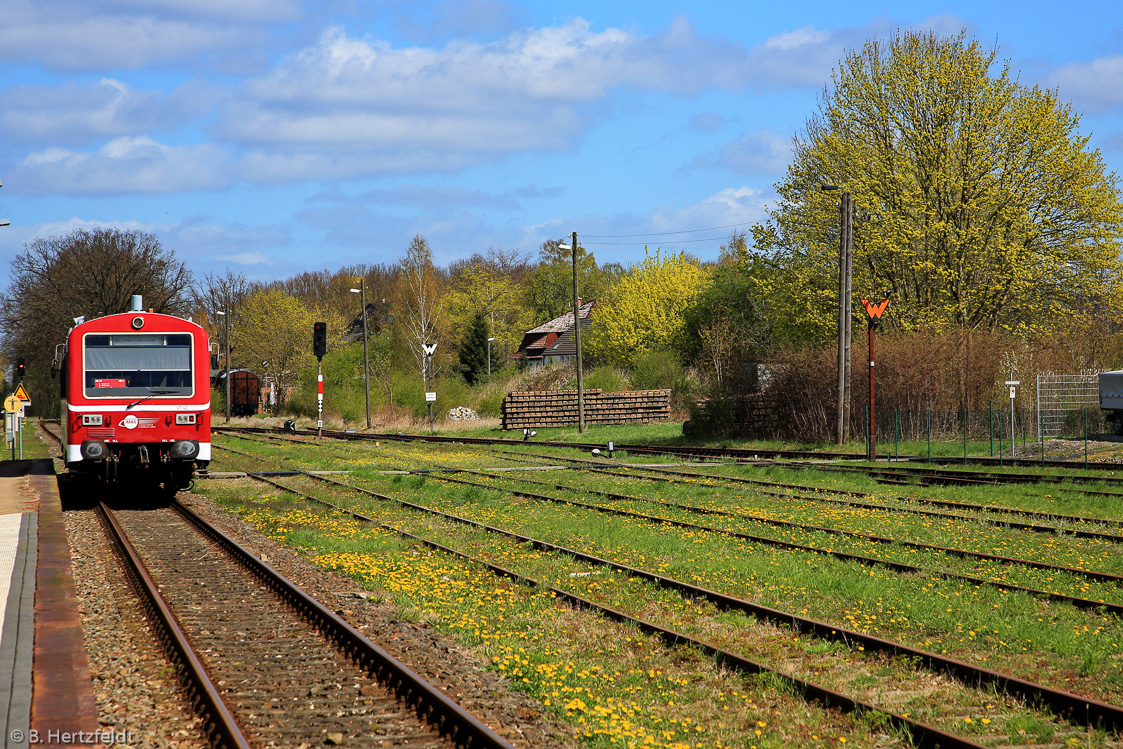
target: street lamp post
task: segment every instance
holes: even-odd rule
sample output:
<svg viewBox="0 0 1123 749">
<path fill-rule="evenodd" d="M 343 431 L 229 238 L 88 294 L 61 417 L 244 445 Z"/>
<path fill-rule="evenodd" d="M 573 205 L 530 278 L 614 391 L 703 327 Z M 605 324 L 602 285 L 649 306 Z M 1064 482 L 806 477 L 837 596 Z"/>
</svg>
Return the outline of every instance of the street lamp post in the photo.
<svg viewBox="0 0 1123 749">
<path fill-rule="evenodd" d="M 837 444 L 843 444 L 848 437 L 850 409 L 850 350 L 852 334 L 851 325 L 852 287 L 852 235 L 853 217 L 852 198 L 850 192 L 835 185 L 819 185 L 822 191 L 840 191 L 839 287 L 837 388 L 837 413 L 836 436 Z"/>
<path fill-rule="evenodd" d="M 229 423 L 231 416 L 231 378 L 230 355 L 229 324 L 229 317 L 225 311 L 216 310 L 216 315 L 224 317 L 225 336 L 225 390 L 225 422 Z"/>
<path fill-rule="evenodd" d="M 365 279 L 360 277 L 360 289 L 351 288 L 350 293 L 359 293 L 361 298 L 363 347 L 364 355 L 364 383 L 365 391 L 366 425 L 369 430 L 372 424 L 371 420 L 370 399 L 369 372 L 368 343 L 367 320 L 367 309 L 365 299 Z"/>
<path fill-rule="evenodd" d="M 577 237 L 577 232 L 572 232 L 572 241 L 570 245 L 559 242 L 559 249 L 571 249 L 572 253 L 573 277 L 573 299 L 574 331 L 578 413 L 578 425 L 579 433 L 584 433 L 585 429 L 582 360 L 579 307 L 578 282 L 577 251 L 578 246 Z"/>
<path fill-rule="evenodd" d="M 10 221 L 6 219 L 0 219 L 0 227 L 4 226 L 8 226 L 10 225 Z M 2 181 L 0 181 L 0 187 L 2 187 Z"/>
<path fill-rule="evenodd" d="M 490 337 L 487 339 L 488 347 L 487 349 L 488 353 L 488 375 L 490 379 L 491 373 L 491 344 L 495 339 L 494 337 Z"/>
</svg>

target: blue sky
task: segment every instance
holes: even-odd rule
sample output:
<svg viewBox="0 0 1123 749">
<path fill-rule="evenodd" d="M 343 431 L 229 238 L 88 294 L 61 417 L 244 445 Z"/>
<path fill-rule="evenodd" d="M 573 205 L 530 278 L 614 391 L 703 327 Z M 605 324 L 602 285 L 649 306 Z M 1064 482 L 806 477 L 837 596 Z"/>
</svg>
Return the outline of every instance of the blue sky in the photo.
<svg viewBox="0 0 1123 749">
<path fill-rule="evenodd" d="M 963 29 L 1008 60 L 1023 84 L 1053 87 L 1083 115 L 1082 127 L 1113 172 L 1123 172 L 1123 12 L 1116 3 L 968 2 L 850 5 L 833 2 L 512 2 L 492 0 L 6 0 L 0 54 L 0 216 L 12 222 L 0 231 L 0 279 L 6 283 L 8 264 L 27 242 L 80 228 L 111 225 L 153 232 L 198 274 L 234 270 L 264 281 L 357 263 L 394 263 L 417 232 L 427 238 L 439 264 L 497 247 L 535 253 L 543 241 L 577 231 L 600 262 L 642 260 L 644 241 L 712 260 L 729 230 L 668 234 L 758 221 L 784 173 L 792 135 L 800 131 L 844 51 L 901 29 L 930 29 L 949 36 Z"/>
</svg>

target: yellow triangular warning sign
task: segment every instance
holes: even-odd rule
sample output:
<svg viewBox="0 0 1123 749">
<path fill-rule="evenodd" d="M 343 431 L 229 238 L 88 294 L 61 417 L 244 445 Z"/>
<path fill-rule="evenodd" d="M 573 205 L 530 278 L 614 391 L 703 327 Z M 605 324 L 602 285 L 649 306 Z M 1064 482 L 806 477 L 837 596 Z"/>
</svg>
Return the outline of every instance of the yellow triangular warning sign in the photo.
<svg viewBox="0 0 1123 749">
<path fill-rule="evenodd" d="M 29 404 L 31 403 L 31 399 L 23 385 L 22 381 L 18 386 L 14 394 L 19 399 L 23 402 Z"/>
</svg>

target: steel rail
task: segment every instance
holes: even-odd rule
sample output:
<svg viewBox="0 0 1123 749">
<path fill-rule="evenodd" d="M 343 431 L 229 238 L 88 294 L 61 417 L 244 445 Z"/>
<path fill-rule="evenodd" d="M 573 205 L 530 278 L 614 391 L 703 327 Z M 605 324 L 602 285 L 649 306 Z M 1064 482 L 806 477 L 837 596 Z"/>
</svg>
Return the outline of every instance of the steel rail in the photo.
<svg viewBox="0 0 1123 749">
<path fill-rule="evenodd" d="M 913 508 L 891 506 L 845 499 L 836 499 L 821 497 L 799 497 L 811 501 L 846 505 L 866 509 L 882 510 L 887 512 L 911 514 L 960 522 L 975 523 L 1050 535 L 1063 534 L 1085 539 L 1102 541 L 1110 543 L 1123 543 L 1123 536 L 1108 533 L 989 518 L 978 518 L 942 512 L 930 511 Z M 871 496 L 864 493 L 733 477 L 666 470 L 646 467 L 635 470 L 657 471 L 694 478 L 716 479 L 736 483 L 775 487 L 820 493 L 841 494 L 847 496 Z M 956 503 L 961 509 L 976 509 L 997 514 L 1006 510 L 989 508 L 985 506 Z M 901 496 L 901 501 L 912 501 L 942 505 L 951 504 L 938 500 L 928 501 Z M 605 473 L 613 473 L 612 469 L 594 463 L 590 468 Z M 1092 524 L 1100 522 L 1094 519 L 1074 517 L 1070 519 Z M 571 458 L 556 459 L 586 463 L 590 462 Z M 1021 512 L 1014 511 L 1009 514 L 1025 515 Z M 615 475 L 635 475 L 619 473 Z M 1106 523 L 1115 525 L 1111 520 Z"/>
<path fill-rule="evenodd" d="M 389 686 L 408 704 L 412 704 L 420 717 L 456 743 L 469 749 L 513 749 L 510 744 L 444 694 L 291 582 L 272 567 L 180 502 L 172 501 L 171 507 L 246 568 L 331 640 L 341 651 L 378 680 Z"/>
<path fill-rule="evenodd" d="M 1123 583 L 1123 575 L 1049 564 L 1021 558 L 1009 557 L 896 539 L 877 535 L 804 524 L 745 514 L 737 514 L 736 516 L 769 525 L 815 531 L 884 544 L 894 544 L 909 548 L 946 554 L 968 559 L 975 559 L 1002 564 L 1017 565 L 1039 570 L 1071 574 L 1099 582 Z M 1014 586 L 1015 589 L 1046 597 L 1062 596 L 1062 600 L 1082 608 L 1094 608 L 1100 606 L 1114 610 L 1115 604 L 1065 596 L 1061 594 Z M 516 490 L 509 490 L 513 495 L 540 500 L 572 504 L 581 507 L 620 514 L 634 514 L 624 511 L 573 502 Z M 720 477 L 738 483 L 804 489 L 815 492 L 832 492 L 833 490 L 730 477 Z M 766 493 L 774 496 L 832 503 L 852 504 L 844 500 L 832 500 L 828 498 L 810 497 L 777 493 Z M 671 474 L 713 478 L 704 474 L 691 474 L 674 471 L 664 471 Z M 674 522 L 634 513 L 636 517 L 662 522 Z M 650 501 L 635 497 L 607 494 L 620 499 Z M 556 458 L 560 460 L 581 463 L 590 462 L 571 458 Z M 572 491 L 587 491 L 570 487 L 554 486 Z M 1002 587 L 1001 583 L 986 581 L 990 586 Z M 894 510 L 876 505 L 871 505 L 873 509 Z M 892 564 L 884 560 L 875 560 L 881 564 Z M 587 490 L 591 493 L 606 494 L 595 490 Z M 715 532 L 725 532 L 718 529 L 709 529 Z M 425 471 L 410 471 L 414 473 L 425 473 Z M 261 459 L 241 452 L 246 456 Z M 478 485 L 484 488 L 492 488 L 485 485 Z"/>
<path fill-rule="evenodd" d="M 1114 534 L 982 518 L 969 518 L 949 513 L 937 513 L 907 508 L 897 508 L 858 503 L 849 503 L 867 509 L 880 509 L 971 522 L 977 522 L 1047 534 L 1064 533 L 1083 538 L 1101 540 L 1113 543 L 1123 543 L 1123 536 Z M 347 440 L 365 440 L 374 436 L 401 441 L 432 441 L 502 446 L 533 445 L 547 445 L 556 447 L 584 449 L 601 446 L 590 444 L 503 440 L 486 438 L 457 438 L 420 435 L 363 435 L 355 433 L 324 432 L 330 437 Z M 907 497 L 903 499 L 919 503 L 985 512 L 1003 513 L 1025 517 L 1040 517 L 1075 522 L 1123 527 L 1123 521 L 1072 516 L 1054 513 L 1041 513 L 1011 508 L 991 508 L 986 506 Z M 868 497 L 870 493 L 812 487 L 731 477 L 668 471 L 682 475 L 704 478 L 717 478 L 736 482 L 858 497 Z M 883 470 L 817 464 L 812 466 L 797 462 L 773 461 L 769 464 L 785 467 L 830 470 L 871 474 L 887 472 Z M 714 448 L 673 448 L 679 453 L 694 450 L 700 454 L 722 449 Z M 1055 477 L 1061 480 L 1085 480 L 1090 481 L 1111 480 L 1104 477 Z M 592 463 L 574 458 L 551 456 L 555 459 L 578 463 Z M 618 445 L 617 450 L 636 450 L 637 446 Z M 269 433 L 265 428 L 241 428 L 253 429 L 258 433 Z M 1065 491 L 1088 491 L 1065 487 Z M 1016 476 L 1034 476 L 1030 474 L 1012 474 Z M 657 471 L 661 469 L 646 468 L 641 470 Z M 665 448 L 649 448 L 658 452 Z M 837 454 L 817 453 L 833 457 Z M 1114 496 L 1114 493 L 1094 492 Z M 839 502 L 845 500 L 825 500 Z"/>
<path fill-rule="evenodd" d="M 850 500 L 818 497 L 801 497 L 810 501 L 827 502 L 896 513 L 911 514 L 959 522 L 967 522 L 1051 535 L 1064 534 L 1080 538 L 1115 543 L 1123 543 L 1123 536 L 1101 532 L 982 517 L 978 518 L 950 513 L 931 511 Z M 696 474 L 678 471 L 667 471 L 682 476 L 723 480 L 731 482 L 796 489 L 802 491 L 854 495 L 857 493 L 813 487 L 807 487 L 733 477 Z M 998 514 L 1006 510 L 964 503 L 950 503 L 938 500 L 929 501 L 907 497 L 900 497 L 900 501 L 914 501 L 920 503 L 945 505 L 954 504 L 963 509 Z M 1101 522 L 1094 519 L 1073 517 L 1073 520 L 1092 524 Z M 602 472 L 612 472 L 605 468 L 593 467 Z M 662 469 L 640 468 L 639 470 L 657 471 Z M 1014 511 L 1010 513 L 1024 516 L 1024 512 Z M 857 496 L 871 496 L 866 494 Z M 1112 521 L 1106 523 L 1114 525 Z"/>
<path fill-rule="evenodd" d="M 1053 483 L 1070 482 L 1089 483 L 1094 482 L 1119 483 L 1122 479 L 1111 476 L 1101 476 L 1015 473 L 977 470 L 958 470 L 904 465 L 894 462 L 892 468 L 881 468 L 834 465 L 825 466 L 826 470 L 863 473 L 873 476 L 886 476 L 891 478 L 912 477 L 937 481 L 1002 484 L 1019 483 Z M 787 465 L 803 468 L 816 469 L 816 465 L 810 465 L 803 461 L 774 461 L 779 465 Z M 1083 470 L 1083 464 L 1072 463 L 1068 466 L 1074 470 Z"/>
<path fill-rule="evenodd" d="M 203 717 L 205 729 L 213 746 L 234 749 L 249 749 L 250 745 L 205 669 L 141 559 L 114 515 L 103 501 L 96 506 L 97 515 L 107 530 L 111 541 L 125 565 L 128 575 L 141 595 L 150 619 L 156 628 L 157 634 L 174 663 L 178 665 L 180 679 L 197 712 Z"/>
<path fill-rule="evenodd" d="M 946 673 L 969 687 L 987 685 L 1032 704 L 1037 703 L 1047 706 L 1068 721 L 1080 726 L 1101 725 L 1111 730 L 1123 729 L 1123 708 L 1006 674 L 874 636 L 769 607 L 573 549 L 519 534 L 462 517 L 344 483 L 328 477 L 309 475 L 312 479 L 354 491 L 447 520 L 510 538 L 539 550 L 568 555 L 585 562 L 624 573 L 629 576 L 650 582 L 688 597 L 707 601 L 724 610 L 737 610 L 778 625 L 788 626 L 826 640 L 840 642 L 851 648 L 856 645 L 893 656 L 910 656 L 935 671 Z M 303 497 L 309 496 L 262 477 L 264 482 Z"/>
<path fill-rule="evenodd" d="M 965 510 L 1043 519 L 1123 528 L 1123 521 L 1107 518 L 1068 515 L 1060 513 L 1035 511 L 996 505 L 984 505 L 917 497 L 899 496 L 898 500 Z M 790 488 L 819 493 L 828 493 L 859 497 L 870 497 L 870 493 L 794 484 L 787 484 L 713 474 L 697 473 L 647 465 L 642 467 L 620 462 L 615 470 L 626 469 L 694 478 Z M 547 456 L 497 449 L 492 450 L 500 455 L 517 455 L 549 458 L 584 465 L 590 469 L 612 474 L 656 481 L 666 481 L 670 479 L 625 472 L 615 473 L 603 463 L 569 457 Z M 798 469 L 837 471 L 844 472 L 864 472 L 856 468 L 818 464 L 812 465 L 797 462 L 789 463 L 776 462 L 767 464 Z M 1079 489 L 1059 486 L 1058 490 L 1108 496 L 1123 496 L 1123 493 Z M 1123 540 L 1121 536 L 1106 534 L 1111 538 Z M 898 510 L 891 506 L 883 506 L 888 511 Z M 1058 532 L 1069 533 L 1068 529 L 1054 529 Z M 1001 526 L 1009 524 L 1000 521 Z"/>
<path fill-rule="evenodd" d="M 721 665 L 748 674 L 772 673 L 792 686 L 808 701 L 816 701 L 845 712 L 874 713 L 886 716 L 889 725 L 907 731 L 917 747 L 930 747 L 934 749 L 983 749 L 981 744 L 876 706 L 749 659 L 688 635 L 631 615 L 537 580 L 379 521 L 323 499 L 312 496 L 255 474 L 249 474 L 254 478 L 314 503 L 320 504 L 445 554 L 482 566 L 492 573 L 533 589 L 550 591 L 555 597 L 575 606 L 599 613 L 610 619 L 635 626 L 643 632 L 657 636 L 669 647 L 695 647 Z M 439 515 L 443 513 L 328 479 L 323 480 L 400 504 L 411 509 L 423 509 Z M 466 519 L 448 516 L 462 522 Z"/>
<path fill-rule="evenodd" d="M 641 445 L 620 443 L 615 445 L 615 449 L 632 453 L 667 454 L 689 457 L 726 457 L 741 461 L 749 461 L 784 457 L 865 461 L 865 453 L 833 452 L 753 448 L 668 446 Z M 489 445 L 527 445 L 573 449 L 604 449 L 604 443 L 585 443 L 474 437 L 409 434 L 403 433 L 364 433 L 323 430 L 323 436 L 354 441 L 378 440 L 423 441 L 438 443 L 453 443 Z M 1044 465 L 1056 468 L 1077 468 L 1091 470 L 1117 471 L 1120 464 L 1098 462 L 1075 466 L 1073 462 L 1046 460 Z M 1004 458 L 1004 465 L 1027 467 L 1041 467 L 1042 461 L 1038 459 L 1016 459 Z M 255 433 L 280 433 L 282 429 L 275 427 L 238 427 L 233 429 Z M 999 465 L 999 459 L 972 455 L 968 460 L 983 465 Z M 932 458 L 938 464 L 962 463 L 962 458 Z M 902 461 L 927 461 L 926 456 L 903 456 Z M 300 429 L 299 434 L 313 436 L 315 431 Z"/>
<path fill-rule="evenodd" d="M 747 514 L 738 514 L 737 516 L 770 525 L 817 531 L 825 533 L 886 544 L 897 544 L 905 547 L 938 552 L 965 558 L 1019 565 L 1041 570 L 1066 573 L 1102 582 L 1123 583 L 1123 575 L 1049 564 L 1025 559 L 988 554 L 960 549 L 907 541 L 876 535 L 780 520 Z M 598 507 L 516 490 L 506 490 L 517 496 L 578 505 L 591 508 L 602 509 Z M 806 497 L 764 492 L 771 496 L 829 502 L 830 500 L 814 497 Z M 649 501 L 654 501 L 626 495 L 614 495 L 618 499 Z M 596 490 L 587 490 L 570 487 L 566 490 L 596 493 L 603 493 Z M 603 508 L 605 512 L 622 513 L 626 511 Z"/>
<path fill-rule="evenodd" d="M 866 566 L 883 566 L 895 572 L 914 574 L 920 573 L 949 580 L 960 580 L 979 586 L 987 586 L 1007 591 L 1023 593 L 1040 598 L 1073 605 L 1078 608 L 1095 611 L 1100 609 L 1123 616 L 1123 605 L 1083 598 L 960 574 L 907 564 L 888 559 L 869 557 L 753 535 L 732 530 L 588 504 L 504 488 L 500 489 L 523 497 L 562 503 L 581 508 L 639 519 L 653 523 L 709 532 L 773 547 L 806 552 L 833 557 L 842 561 L 853 562 Z M 762 518 L 746 514 L 590 489 L 585 489 L 520 477 L 520 482 L 580 493 L 589 493 L 607 497 L 614 500 L 647 502 L 690 512 L 728 517 L 741 520 L 765 522 Z M 486 476 L 500 481 L 513 479 L 481 470 L 446 468 L 439 472 L 466 473 Z M 493 490 L 498 489 L 487 485 L 439 476 L 440 480 L 452 481 Z M 416 474 L 433 474 L 439 471 L 411 471 Z M 821 530 L 812 526 L 789 524 L 801 528 Z M 775 521 L 787 525 L 786 521 Z"/>
</svg>

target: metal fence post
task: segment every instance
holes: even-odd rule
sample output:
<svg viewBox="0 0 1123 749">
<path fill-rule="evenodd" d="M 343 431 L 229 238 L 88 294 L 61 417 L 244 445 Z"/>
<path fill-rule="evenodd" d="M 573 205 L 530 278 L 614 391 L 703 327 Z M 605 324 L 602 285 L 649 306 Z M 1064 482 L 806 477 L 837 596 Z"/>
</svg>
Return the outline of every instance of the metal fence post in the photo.
<svg viewBox="0 0 1123 749">
<path fill-rule="evenodd" d="M 870 436 L 869 427 L 870 422 L 869 405 L 866 403 L 865 410 L 865 420 L 864 418 L 865 425 L 865 452 L 868 460 L 870 449 L 869 451 L 870 444 L 869 440 Z"/>
<path fill-rule="evenodd" d="M 993 401 L 989 401 L 989 422 L 990 444 L 990 457 L 993 457 L 994 451 L 994 424 Z"/>
<path fill-rule="evenodd" d="M 967 460 L 967 432 L 968 428 L 967 424 L 968 416 L 968 410 L 965 408 L 963 412 L 963 436 L 964 458 L 964 463 L 966 466 Z"/>
<path fill-rule="evenodd" d="M 930 407 L 927 411 L 927 437 L 928 459 L 929 465 L 932 461 L 931 448 L 931 411 Z"/>
<path fill-rule="evenodd" d="M 895 447 L 894 451 L 895 455 L 895 460 L 899 460 L 899 417 L 898 419 L 899 409 L 894 409 L 894 425 L 895 429 L 894 440 Z"/>
<path fill-rule="evenodd" d="M 1002 409 L 998 409 L 998 467 L 1002 468 Z"/>
</svg>

